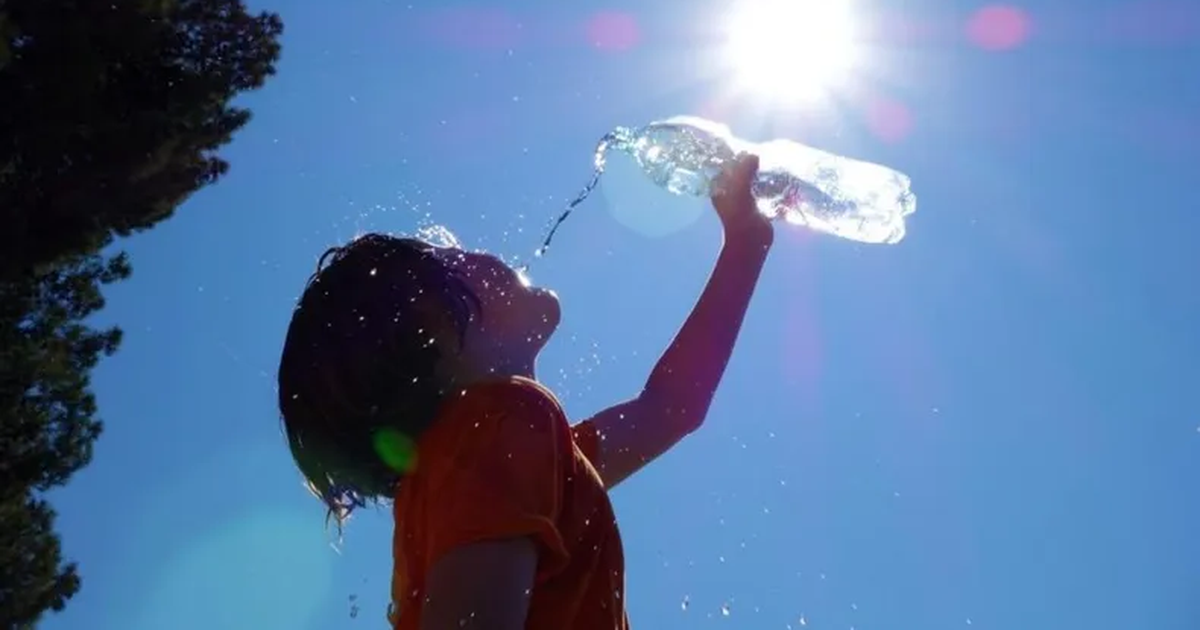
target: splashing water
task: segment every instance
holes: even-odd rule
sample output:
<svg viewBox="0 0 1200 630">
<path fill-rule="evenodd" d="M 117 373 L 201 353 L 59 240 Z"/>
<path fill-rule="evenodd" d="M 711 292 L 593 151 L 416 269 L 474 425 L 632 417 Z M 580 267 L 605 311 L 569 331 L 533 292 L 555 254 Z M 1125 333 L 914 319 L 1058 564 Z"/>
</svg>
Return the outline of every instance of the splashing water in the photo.
<svg viewBox="0 0 1200 630">
<path fill-rule="evenodd" d="M 446 227 L 442 225 L 427 225 L 419 228 L 416 232 L 416 237 L 425 242 L 436 247 L 461 249 L 461 243 L 455 234 Z"/>
<path fill-rule="evenodd" d="M 416 238 L 436 247 L 445 248 L 463 249 L 463 245 L 459 238 L 446 226 L 438 224 L 420 226 L 415 233 Z M 528 272 L 529 264 L 504 257 L 503 261 L 515 271 L 522 286 L 528 288 L 533 286 L 532 279 Z"/>
</svg>

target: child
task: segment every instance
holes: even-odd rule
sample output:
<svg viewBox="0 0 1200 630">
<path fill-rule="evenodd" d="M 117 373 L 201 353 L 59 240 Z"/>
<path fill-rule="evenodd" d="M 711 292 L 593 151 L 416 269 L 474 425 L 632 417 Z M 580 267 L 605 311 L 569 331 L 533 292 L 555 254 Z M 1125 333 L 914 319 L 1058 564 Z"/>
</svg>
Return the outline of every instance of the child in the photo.
<svg viewBox="0 0 1200 630">
<path fill-rule="evenodd" d="M 515 272 L 494 257 L 381 235 L 367 235 L 325 254 L 290 322 L 279 368 L 279 401 L 292 455 L 312 488 L 339 521 L 367 500 L 394 499 L 392 627 L 405 630 L 626 630 L 623 551 L 607 492 L 701 425 L 724 370 L 773 237 L 772 226 L 756 209 L 749 188 L 757 172 L 758 159 L 748 155 L 724 172 L 713 203 L 724 228 L 724 243 L 712 274 L 696 306 L 636 396 L 571 427 L 554 395 L 533 380 L 535 357 L 559 323 L 559 305 L 552 292 L 524 286 Z"/>
</svg>

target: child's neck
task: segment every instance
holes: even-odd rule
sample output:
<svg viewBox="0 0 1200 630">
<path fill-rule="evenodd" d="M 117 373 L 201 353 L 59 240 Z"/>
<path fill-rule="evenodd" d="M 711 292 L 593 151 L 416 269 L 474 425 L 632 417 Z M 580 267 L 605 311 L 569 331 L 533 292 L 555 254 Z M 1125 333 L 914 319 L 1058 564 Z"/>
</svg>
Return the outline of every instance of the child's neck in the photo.
<svg viewBox="0 0 1200 630">
<path fill-rule="evenodd" d="M 458 386 L 465 387 L 479 383 L 495 381 L 515 377 L 521 377 L 535 379 L 534 361 L 532 359 L 526 360 L 514 360 L 510 357 L 498 360 L 483 362 L 474 361 L 456 366 L 452 380 Z"/>
</svg>

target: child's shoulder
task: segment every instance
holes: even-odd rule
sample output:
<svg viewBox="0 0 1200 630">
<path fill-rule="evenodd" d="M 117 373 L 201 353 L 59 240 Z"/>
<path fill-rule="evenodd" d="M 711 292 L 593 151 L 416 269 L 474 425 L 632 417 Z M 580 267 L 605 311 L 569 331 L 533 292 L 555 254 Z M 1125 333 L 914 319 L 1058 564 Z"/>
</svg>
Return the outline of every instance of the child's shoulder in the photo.
<svg viewBox="0 0 1200 630">
<path fill-rule="evenodd" d="M 545 416 L 565 421 L 565 416 L 561 405 L 556 396 L 548 388 L 534 380 L 518 376 L 474 385 L 462 393 L 462 405 L 458 405 L 458 412 L 469 411 L 472 415 L 520 413 L 522 415 Z"/>
<path fill-rule="evenodd" d="M 441 486 L 444 479 L 461 477 L 470 470 L 493 470 L 517 468 L 542 474 L 559 465 L 564 454 L 569 452 L 570 428 L 558 402 L 548 390 L 530 379 L 508 379 L 473 385 L 447 404 L 434 424 L 420 440 L 418 446 L 418 475 L 434 486 Z M 507 476 L 516 474 L 512 469 Z"/>
<path fill-rule="evenodd" d="M 457 394 L 444 405 L 435 423 L 422 439 L 422 450 L 453 450 L 462 452 L 467 442 L 495 443 L 529 436 L 529 432 L 557 434 L 570 430 L 561 405 L 552 392 L 532 379 L 513 377 L 474 384 Z"/>
</svg>

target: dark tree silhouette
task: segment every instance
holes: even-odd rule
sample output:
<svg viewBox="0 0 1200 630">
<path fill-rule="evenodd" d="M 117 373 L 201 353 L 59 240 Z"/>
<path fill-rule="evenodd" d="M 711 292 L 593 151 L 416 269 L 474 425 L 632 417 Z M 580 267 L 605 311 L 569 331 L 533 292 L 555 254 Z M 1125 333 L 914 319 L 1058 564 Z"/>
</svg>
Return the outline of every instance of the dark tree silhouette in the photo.
<svg viewBox="0 0 1200 630">
<path fill-rule="evenodd" d="M 240 0 L 0 0 L 0 628 L 32 627 L 47 610 L 61 610 L 81 585 L 75 565 L 66 562 L 43 492 L 65 483 L 88 462 L 101 427 L 89 382 L 91 369 L 120 344 L 119 329 L 94 330 L 84 321 L 103 307 L 102 286 L 126 278 L 131 271 L 126 256 L 109 252 L 114 239 L 150 228 L 168 217 L 195 191 L 218 180 L 229 166 L 215 154 L 250 119 L 249 111 L 230 105 L 237 94 L 260 87 L 275 70 L 283 24 L 275 14 L 251 15 Z"/>
</svg>

